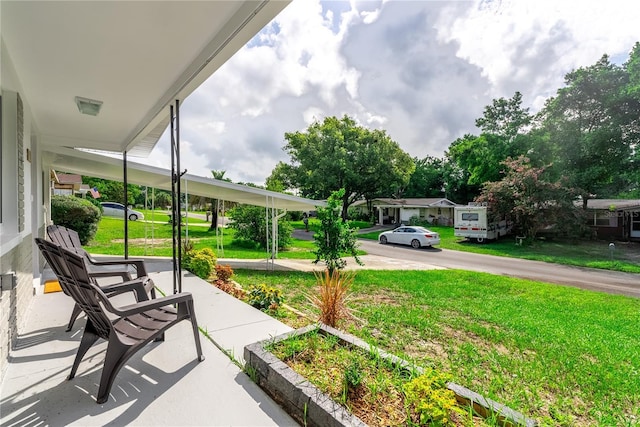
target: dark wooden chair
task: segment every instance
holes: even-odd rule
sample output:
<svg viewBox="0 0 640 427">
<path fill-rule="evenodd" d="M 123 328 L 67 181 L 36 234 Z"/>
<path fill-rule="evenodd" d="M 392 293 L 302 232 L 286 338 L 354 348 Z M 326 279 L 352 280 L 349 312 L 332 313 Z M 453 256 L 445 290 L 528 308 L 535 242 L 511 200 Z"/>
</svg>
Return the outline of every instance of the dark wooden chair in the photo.
<svg viewBox="0 0 640 427">
<path fill-rule="evenodd" d="M 130 266 L 134 268 L 136 272 L 136 277 L 140 278 L 148 275 L 143 260 L 133 260 L 120 258 L 111 260 L 96 260 L 82 247 L 78 233 L 74 230 L 58 225 L 48 225 L 46 231 L 50 240 L 57 245 L 67 249 L 72 250 L 85 257 L 88 262 L 89 273 L 94 277 L 112 277 L 119 276 L 126 280 L 132 280 L 131 272 L 128 267 Z M 123 267 L 118 269 L 113 267 Z"/>
<path fill-rule="evenodd" d="M 102 261 L 96 260 L 82 247 L 78 233 L 74 230 L 58 225 L 51 225 L 47 227 L 47 235 L 53 243 L 61 247 L 71 250 L 84 257 L 87 261 L 90 276 L 95 279 L 101 278 L 118 277 L 125 283 L 133 280 L 129 266 L 133 266 L 136 272 L 136 279 L 142 282 L 146 291 L 144 295 L 139 292 L 135 292 L 137 301 L 148 300 L 148 294 L 152 298 L 156 298 L 154 282 L 147 275 L 146 269 L 143 260 L 134 260 L 122 259 Z M 127 287 L 101 286 L 102 290 L 109 296 L 113 296 L 127 291 L 119 291 Z M 68 326 L 66 330 L 70 331 L 74 325 L 75 321 L 82 311 L 77 304 L 74 307 Z M 52 265 L 54 273 L 58 274 Z M 63 289 L 63 291 L 68 294 L 68 292 Z"/>
<path fill-rule="evenodd" d="M 108 296 L 94 282 L 88 272 L 85 257 L 42 239 L 35 240 L 47 259 L 61 271 L 60 279 L 75 301 L 87 315 L 87 321 L 80 345 L 68 379 L 72 379 L 75 375 L 82 359 L 90 347 L 100 338 L 107 340 L 108 344 L 97 397 L 97 404 L 107 402 L 112 385 L 119 371 L 134 354 L 150 342 L 162 337 L 165 331 L 182 320 L 189 320 L 192 325 L 198 361 L 204 361 L 192 297 L 189 292 L 140 302 L 122 307 L 113 306 Z"/>
</svg>

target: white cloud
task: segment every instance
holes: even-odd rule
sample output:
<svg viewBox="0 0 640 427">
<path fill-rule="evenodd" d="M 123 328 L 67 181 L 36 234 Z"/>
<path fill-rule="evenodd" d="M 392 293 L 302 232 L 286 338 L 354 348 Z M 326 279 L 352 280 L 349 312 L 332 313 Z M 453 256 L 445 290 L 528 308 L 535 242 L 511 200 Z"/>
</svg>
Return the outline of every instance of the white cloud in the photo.
<svg viewBox="0 0 640 427">
<path fill-rule="evenodd" d="M 349 115 L 365 126 L 385 129 L 411 156 L 442 155 L 451 142 L 465 133 L 477 132 L 474 123 L 494 97 L 510 97 L 517 90 L 523 93 L 525 105 L 537 108 L 563 84 L 564 75 L 576 67 L 592 65 L 604 52 L 622 62 L 638 37 L 634 18 L 640 15 L 640 2 L 620 1 L 615 3 L 566 0 L 518 1 L 344 1 L 294 0 L 264 31 L 231 59 L 182 104 L 182 162 L 189 165 L 189 172 L 210 176 L 210 169 L 225 170 L 232 181 L 263 183 L 278 161 L 289 160 L 282 149 L 285 133 L 306 129 L 310 124 L 327 116 Z M 169 165 L 167 136 L 151 156 L 156 165 Z"/>
<path fill-rule="evenodd" d="M 630 50 L 637 37 L 637 18 L 640 14 L 640 3 L 635 1 L 624 1 L 614 2 L 574 0 L 500 1 L 475 1 L 474 6 L 461 13 L 459 8 L 452 8 L 442 14 L 437 26 L 440 40 L 459 43 L 458 56 L 479 67 L 492 84 L 490 97 L 511 96 L 518 85 L 530 90 L 537 108 L 563 84 L 564 75 L 573 69 L 594 63 L 604 54 L 619 55 Z"/>
</svg>

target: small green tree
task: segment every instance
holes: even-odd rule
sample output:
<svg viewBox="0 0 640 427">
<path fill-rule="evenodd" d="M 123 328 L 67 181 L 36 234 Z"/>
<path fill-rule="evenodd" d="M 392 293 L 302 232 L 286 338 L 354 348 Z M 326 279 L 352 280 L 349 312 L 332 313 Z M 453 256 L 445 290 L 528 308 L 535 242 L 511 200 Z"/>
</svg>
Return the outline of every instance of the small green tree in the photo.
<svg viewBox="0 0 640 427">
<path fill-rule="evenodd" d="M 80 240 L 83 245 L 87 244 L 96 234 L 101 216 L 101 210 L 88 201 L 74 196 L 67 196 L 53 195 L 51 201 L 51 217 L 54 224 L 63 226 L 76 231 L 78 233 Z"/>
<path fill-rule="evenodd" d="M 355 230 L 350 229 L 348 225 L 343 221 L 341 216 L 342 204 L 345 188 L 333 192 L 327 200 L 327 206 L 317 210 L 317 216 L 320 223 L 320 228 L 318 232 L 314 234 L 315 245 L 317 249 L 314 252 L 316 259 L 314 262 L 324 261 L 330 274 L 335 270 L 343 269 L 346 265 L 346 261 L 340 257 L 345 253 L 353 257 L 359 265 L 364 265 L 357 255 L 357 240 L 355 234 Z"/>
<path fill-rule="evenodd" d="M 233 221 L 229 225 L 232 229 L 236 230 L 235 240 L 254 242 L 258 244 L 261 248 L 267 248 L 267 226 L 271 231 L 271 218 L 267 221 L 265 217 L 265 209 L 262 207 L 247 205 L 238 205 L 228 212 Z M 285 249 L 291 245 L 291 239 L 292 227 L 285 219 L 278 222 L 278 249 Z"/>
</svg>

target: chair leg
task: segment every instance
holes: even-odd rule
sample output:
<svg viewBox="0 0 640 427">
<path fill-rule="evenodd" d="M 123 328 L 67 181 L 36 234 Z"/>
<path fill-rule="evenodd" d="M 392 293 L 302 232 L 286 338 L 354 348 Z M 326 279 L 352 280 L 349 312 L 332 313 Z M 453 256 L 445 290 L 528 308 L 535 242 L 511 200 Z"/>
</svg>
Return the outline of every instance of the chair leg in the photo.
<svg viewBox="0 0 640 427">
<path fill-rule="evenodd" d="M 79 315 L 82 311 L 78 304 L 75 304 L 68 325 L 67 329 L 64 331 L 68 332 L 71 331 L 75 322 L 75 321 Z"/>
<path fill-rule="evenodd" d="M 74 378 L 78 368 L 79 364 L 86 353 L 93 344 L 97 341 L 99 337 L 96 333 L 95 329 L 92 322 L 88 318 L 83 335 L 78 350 L 76 357 L 74 361 L 70 375 L 68 377 L 68 381 Z"/>
<path fill-rule="evenodd" d="M 190 312 L 190 320 L 192 325 L 196 347 L 198 360 L 200 362 L 204 361 L 205 357 L 202 353 L 202 349 L 200 339 L 198 327 L 193 304 L 193 301 L 188 301 L 188 308 Z"/>
<path fill-rule="evenodd" d="M 109 340 L 100 382 L 98 394 L 96 400 L 98 404 L 102 404 L 107 401 L 115 378 L 128 359 L 131 354 L 136 352 L 131 350 L 132 347 L 122 344 L 116 337 Z"/>
</svg>

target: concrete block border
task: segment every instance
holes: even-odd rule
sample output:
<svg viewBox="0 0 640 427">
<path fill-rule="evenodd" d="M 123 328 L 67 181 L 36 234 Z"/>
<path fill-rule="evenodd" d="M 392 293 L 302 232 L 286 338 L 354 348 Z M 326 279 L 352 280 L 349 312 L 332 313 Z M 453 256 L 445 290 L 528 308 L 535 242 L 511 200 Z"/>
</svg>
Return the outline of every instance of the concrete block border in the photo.
<svg viewBox="0 0 640 427">
<path fill-rule="evenodd" d="M 271 353 L 264 348 L 292 337 L 318 330 L 322 333 L 336 336 L 342 341 L 367 352 L 375 351 L 383 358 L 398 366 L 423 372 L 421 368 L 417 367 L 398 357 L 383 350 L 371 346 L 359 338 L 323 324 L 318 323 L 246 346 L 244 350 L 244 358 L 246 362 L 246 368 L 260 387 L 286 410 L 300 425 L 312 427 L 317 426 L 346 426 L 363 427 L 367 425 L 333 400 Z M 456 394 L 456 398 L 461 405 L 473 406 L 474 410 L 484 418 L 494 414 L 502 426 L 537 427 L 537 422 L 510 408 L 454 383 L 449 383 L 447 387 Z"/>
</svg>

